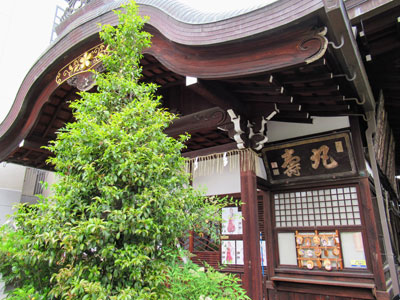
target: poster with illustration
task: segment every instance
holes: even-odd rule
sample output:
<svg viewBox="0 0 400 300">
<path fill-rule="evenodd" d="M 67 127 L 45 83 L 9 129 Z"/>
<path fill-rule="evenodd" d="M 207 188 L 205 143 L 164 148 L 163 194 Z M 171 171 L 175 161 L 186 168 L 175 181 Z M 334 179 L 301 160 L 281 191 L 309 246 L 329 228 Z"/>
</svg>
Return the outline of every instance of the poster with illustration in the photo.
<svg viewBox="0 0 400 300">
<path fill-rule="evenodd" d="M 235 259 L 236 253 L 235 245 L 235 241 L 229 240 L 227 241 L 222 241 L 221 246 L 221 263 L 227 265 L 236 263 Z"/>
<path fill-rule="evenodd" d="M 261 258 L 261 262 L 262 266 L 267 266 L 267 261 L 266 248 L 266 244 L 265 240 L 261 240 L 263 241 L 260 241 L 260 248 Z"/>
<path fill-rule="evenodd" d="M 237 240 L 236 243 L 236 264 L 238 265 L 242 265 L 244 264 L 243 247 L 243 241 L 241 240 Z"/>
<path fill-rule="evenodd" d="M 229 235 L 242 234 L 242 213 L 238 211 L 238 207 L 227 207 L 222 209 L 222 234 L 225 235 Z"/>
</svg>

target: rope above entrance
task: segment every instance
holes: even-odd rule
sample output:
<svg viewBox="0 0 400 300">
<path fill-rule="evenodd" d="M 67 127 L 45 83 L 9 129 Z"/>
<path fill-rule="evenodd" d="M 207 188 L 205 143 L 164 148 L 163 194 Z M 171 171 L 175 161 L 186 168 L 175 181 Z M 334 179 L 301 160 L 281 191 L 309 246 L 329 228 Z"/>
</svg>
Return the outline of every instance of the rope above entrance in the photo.
<svg viewBox="0 0 400 300">
<path fill-rule="evenodd" d="M 240 150 L 236 149 L 225 152 L 220 153 L 216 153 L 204 156 L 200 156 L 186 160 L 186 167 L 185 171 L 192 174 L 194 176 L 205 176 L 213 174 L 220 174 L 226 171 L 233 171 L 237 170 L 248 171 L 256 171 L 256 157 L 258 157 L 257 153 L 250 149 L 246 149 Z"/>
</svg>

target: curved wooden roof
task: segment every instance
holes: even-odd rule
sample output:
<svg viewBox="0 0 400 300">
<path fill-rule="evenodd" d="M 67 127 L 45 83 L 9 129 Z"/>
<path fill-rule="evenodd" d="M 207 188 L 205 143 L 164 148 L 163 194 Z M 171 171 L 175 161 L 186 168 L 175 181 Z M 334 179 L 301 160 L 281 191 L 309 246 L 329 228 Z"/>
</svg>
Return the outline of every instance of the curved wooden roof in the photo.
<svg viewBox="0 0 400 300">
<path fill-rule="evenodd" d="M 334 26 L 328 16 L 323 0 L 280 0 L 265 6 L 254 7 L 229 13 L 213 14 L 202 14 L 178 4 L 173 0 L 138 0 L 140 13 L 151 17 L 145 29 L 153 34 L 152 47 L 145 51 L 144 68 L 144 80 L 155 81 L 160 84 L 171 109 L 178 104 L 168 100 L 168 94 L 185 93 L 195 100 L 198 110 L 211 111 L 211 115 L 220 112 L 216 107 L 226 110 L 228 106 L 236 108 L 251 117 L 256 116 L 259 110 L 268 113 L 281 106 L 280 120 L 308 122 L 310 113 L 314 115 L 348 115 L 362 110 L 353 103 L 343 102 L 343 98 L 357 96 L 356 90 L 343 76 L 334 78 L 333 74 L 344 74 L 346 69 L 336 56 L 337 52 L 327 49 L 328 39 L 337 39 L 331 30 Z M 8 160 L 44 168 L 43 161 L 50 154 L 41 148 L 64 123 L 71 120 L 71 114 L 64 101 L 69 97 L 74 97 L 76 90 L 66 84 L 58 85 L 55 80 L 58 71 L 74 59 L 99 43 L 97 23 L 116 25 L 117 17 L 111 10 L 119 8 L 123 1 L 96 0 L 83 7 L 59 26 L 57 39 L 38 60 L 28 73 L 21 86 L 9 114 L 0 126 L 0 160 Z M 198 142 L 194 142 L 192 150 L 201 148 L 199 144 L 219 146 L 210 142 L 213 135 L 225 143 L 230 142 L 226 134 L 216 133 L 216 126 L 222 125 L 216 121 L 212 128 L 199 129 Z M 193 76 L 203 80 L 198 87 L 188 91 L 183 91 L 185 76 Z M 180 113 L 190 115 L 197 110 L 180 107 Z M 36 155 L 29 158 L 30 151 Z M 330 31 L 323 31 L 325 25 Z M 25 138 L 25 145 L 19 145 Z M 324 108 L 318 109 L 321 104 Z"/>
<path fill-rule="evenodd" d="M 267 5 L 261 5 L 227 13 L 204 13 L 193 9 L 174 0 L 138 0 L 140 14 L 151 17 L 148 23 L 159 30 L 163 36 L 176 43 L 187 45 L 208 45 L 222 43 L 252 36 L 289 25 L 293 22 L 317 13 L 325 7 L 322 0 L 279 0 Z M 91 3 L 77 12 L 60 25 L 57 31 L 59 40 L 87 23 L 94 25 L 94 30 L 98 31 L 97 23 L 110 24 L 116 24 L 117 16 L 111 11 L 119 8 L 126 1 L 122 0 L 115 1 L 99 0 Z M 92 20 L 98 21 L 92 24 Z"/>
<path fill-rule="evenodd" d="M 10 112 L 0 126 L 0 160 L 4 159 L 27 135 L 34 125 L 41 109 L 45 103 L 49 101 L 49 97 L 58 87 L 54 79 L 58 71 L 75 57 L 94 46 L 98 41 L 98 23 L 116 24 L 118 17 L 111 11 L 120 5 L 122 1 L 113 1 L 99 0 L 92 2 L 65 21 L 57 39 L 38 60 L 30 70 L 23 81 Z M 312 13 L 317 9 L 321 8 L 321 2 L 305 0 L 300 1 L 284 0 L 248 13 L 212 23 L 196 24 L 188 24 L 178 20 L 157 7 L 152 5 L 158 1 L 139 1 L 141 14 L 150 16 L 149 24 L 154 28 L 155 37 L 158 41 L 153 41 L 153 48 L 149 51 L 171 67 L 175 66 L 168 57 L 167 52 L 158 47 L 158 42 L 163 43 L 163 47 L 167 44 L 172 49 L 180 49 L 182 58 L 191 50 L 200 50 L 191 46 L 207 45 L 238 40 L 276 28 L 289 21 L 288 14 L 293 20 L 295 15 L 295 7 L 299 5 L 308 8 L 304 13 Z M 306 57 L 311 55 L 313 51 L 310 47 L 304 52 Z M 190 75 L 201 77 L 206 75 L 191 71 Z M 186 75 L 183 65 L 177 71 L 182 75 Z M 231 69 L 225 73 L 232 72 L 232 60 L 225 66 Z M 287 15 L 280 14 L 287 6 L 289 10 Z M 237 64 L 236 69 L 246 69 Z M 264 61 L 259 61 L 253 65 L 260 65 Z M 217 69 L 212 76 L 218 77 Z M 204 64 L 204 59 L 197 64 Z M 212 57 L 208 62 L 212 64 Z M 157 35 L 156 30 L 162 33 Z M 321 45 L 317 46 L 315 53 Z M 206 48 L 201 49 L 207 53 Z M 225 49 L 219 53 L 224 54 Z M 238 31 L 238 26 L 243 28 Z M 183 59 L 182 64 L 187 64 Z M 175 8 L 170 6 L 171 11 Z M 263 69 L 258 67 L 259 72 Z"/>
</svg>

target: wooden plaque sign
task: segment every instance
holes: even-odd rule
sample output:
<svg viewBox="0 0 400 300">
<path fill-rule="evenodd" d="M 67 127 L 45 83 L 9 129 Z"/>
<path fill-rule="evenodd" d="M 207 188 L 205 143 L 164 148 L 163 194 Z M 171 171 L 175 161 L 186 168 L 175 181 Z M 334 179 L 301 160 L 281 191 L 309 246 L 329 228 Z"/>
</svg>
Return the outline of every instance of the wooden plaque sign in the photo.
<svg viewBox="0 0 400 300">
<path fill-rule="evenodd" d="M 272 183 L 285 183 L 317 178 L 324 179 L 354 175 L 356 171 L 350 139 L 350 136 L 348 132 L 341 133 L 296 141 L 283 144 L 266 147 L 262 150 L 264 162 L 268 173 L 268 180 Z"/>
</svg>

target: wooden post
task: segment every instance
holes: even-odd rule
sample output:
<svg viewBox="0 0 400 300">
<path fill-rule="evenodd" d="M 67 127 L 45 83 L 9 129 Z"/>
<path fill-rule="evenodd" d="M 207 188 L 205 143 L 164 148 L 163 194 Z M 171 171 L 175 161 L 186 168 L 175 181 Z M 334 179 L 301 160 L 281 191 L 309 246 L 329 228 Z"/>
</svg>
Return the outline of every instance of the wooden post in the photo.
<svg viewBox="0 0 400 300">
<path fill-rule="evenodd" d="M 354 156 L 358 171 L 360 176 L 364 177 L 368 177 L 368 173 L 367 173 L 364 153 L 364 149 L 361 135 L 361 131 L 359 123 L 358 117 L 350 117 L 349 119 L 350 121 L 350 125 L 352 138 L 352 142 L 354 150 Z"/>
<path fill-rule="evenodd" d="M 254 171 L 250 170 L 245 171 L 241 170 L 241 194 L 242 206 L 243 226 L 244 263 L 243 286 L 247 291 L 250 298 L 254 300 L 262 300 L 262 281 L 259 234 L 258 217 L 257 197 L 256 176 Z M 243 159 L 248 160 L 250 156 L 245 156 Z"/>
<path fill-rule="evenodd" d="M 383 264 L 381 254 L 384 250 L 380 248 L 378 237 L 377 222 L 374 212 L 374 207 L 372 203 L 372 198 L 368 178 L 361 178 L 360 181 L 360 187 L 361 199 L 364 199 L 361 203 L 362 209 L 366 223 L 366 233 L 368 241 L 368 246 L 371 258 L 371 268 L 374 274 L 375 283 L 378 290 L 386 290 L 386 285 L 383 270 Z"/>
<path fill-rule="evenodd" d="M 269 279 L 266 283 L 266 294 L 265 299 L 269 299 L 267 298 L 270 297 L 270 299 L 275 299 L 275 287 L 274 282 L 270 280 L 275 274 L 275 268 L 276 264 L 273 244 L 274 246 L 273 229 L 272 231 L 273 226 L 272 219 L 273 221 L 272 212 L 273 208 L 271 202 L 272 204 L 271 197 L 271 191 L 262 191 L 264 204 L 264 226 L 266 235 L 267 261 L 267 274 Z"/>
<path fill-rule="evenodd" d="M 190 231 L 189 240 L 189 252 L 192 253 L 193 253 L 194 249 L 194 231 Z"/>
</svg>

